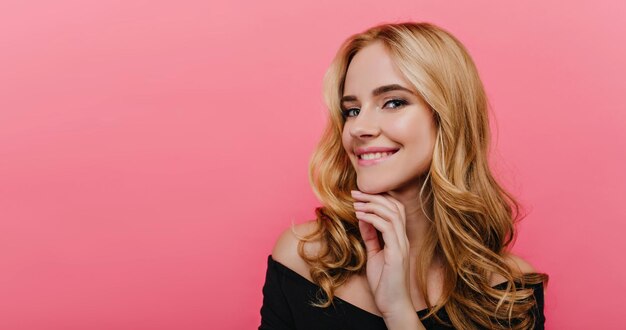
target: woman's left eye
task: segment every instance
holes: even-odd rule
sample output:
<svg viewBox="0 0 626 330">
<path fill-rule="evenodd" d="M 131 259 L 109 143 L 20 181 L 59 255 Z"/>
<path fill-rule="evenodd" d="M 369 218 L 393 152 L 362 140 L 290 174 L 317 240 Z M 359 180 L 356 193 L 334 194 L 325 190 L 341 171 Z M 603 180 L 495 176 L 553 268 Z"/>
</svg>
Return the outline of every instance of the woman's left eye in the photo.
<svg viewBox="0 0 626 330">
<path fill-rule="evenodd" d="M 399 108 L 403 106 L 408 104 L 408 102 L 404 100 L 400 99 L 393 99 L 386 102 L 385 101 L 384 107 L 388 106 L 386 105 L 391 105 L 391 108 Z"/>
</svg>

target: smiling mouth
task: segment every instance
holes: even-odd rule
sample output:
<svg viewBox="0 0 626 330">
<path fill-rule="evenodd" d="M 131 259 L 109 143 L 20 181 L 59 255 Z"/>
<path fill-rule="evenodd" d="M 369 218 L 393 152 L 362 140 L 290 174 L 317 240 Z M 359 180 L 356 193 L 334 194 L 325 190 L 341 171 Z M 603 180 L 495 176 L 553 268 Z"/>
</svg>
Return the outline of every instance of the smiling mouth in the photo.
<svg viewBox="0 0 626 330">
<path fill-rule="evenodd" d="M 358 156 L 357 162 L 359 166 L 373 166 L 383 162 L 395 155 L 399 150 L 388 152 L 380 152 L 363 154 Z"/>
<path fill-rule="evenodd" d="M 358 158 L 360 160 L 374 160 L 383 159 L 388 157 L 396 153 L 399 150 L 394 150 L 396 151 L 385 152 L 367 153 L 359 155 Z"/>
</svg>

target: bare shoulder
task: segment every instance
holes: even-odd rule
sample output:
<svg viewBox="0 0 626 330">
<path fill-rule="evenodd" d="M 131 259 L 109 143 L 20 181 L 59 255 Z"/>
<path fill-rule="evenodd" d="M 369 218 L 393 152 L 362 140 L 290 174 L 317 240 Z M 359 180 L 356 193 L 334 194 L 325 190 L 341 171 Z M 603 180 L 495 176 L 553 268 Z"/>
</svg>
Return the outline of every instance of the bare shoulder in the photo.
<svg viewBox="0 0 626 330">
<path fill-rule="evenodd" d="M 516 271 L 522 274 L 528 273 L 532 273 L 536 272 L 535 268 L 527 261 L 518 256 L 517 256 L 513 254 L 508 254 L 506 258 L 507 263 Z"/>
<path fill-rule="evenodd" d="M 514 273 L 518 274 L 522 274 L 533 273 L 537 271 L 529 262 L 518 256 L 510 253 L 505 256 L 505 261 L 512 269 Z M 492 274 L 491 285 L 495 285 L 507 281 L 504 277 L 499 274 Z"/>
<path fill-rule="evenodd" d="M 318 225 L 316 220 L 311 220 L 300 224 L 296 224 L 285 229 L 278 238 L 272 251 L 272 259 L 284 265 L 297 273 L 310 280 L 312 280 L 309 273 L 309 266 L 299 254 L 298 251 L 298 245 L 302 237 L 306 236 L 312 233 L 316 230 Z M 307 242 L 305 245 L 304 250 L 307 255 L 314 255 L 319 249 L 319 242 Z"/>
</svg>

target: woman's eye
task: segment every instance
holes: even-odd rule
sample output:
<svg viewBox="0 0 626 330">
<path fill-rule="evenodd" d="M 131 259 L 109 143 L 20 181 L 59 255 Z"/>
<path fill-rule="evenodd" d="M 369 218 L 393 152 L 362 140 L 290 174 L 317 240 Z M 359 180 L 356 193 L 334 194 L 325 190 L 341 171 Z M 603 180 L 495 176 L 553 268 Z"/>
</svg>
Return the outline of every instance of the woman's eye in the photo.
<svg viewBox="0 0 626 330">
<path fill-rule="evenodd" d="M 393 109 L 400 108 L 408 104 L 408 102 L 404 100 L 400 99 L 393 99 L 384 103 L 383 108 L 388 108 Z M 342 110 L 342 114 L 344 118 L 357 116 L 360 111 L 360 108 L 347 108 L 349 109 L 344 109 Z"/>
<path fill-rule="evenodd" d="M 351 108 L 347 109 L 344 109 L 342 112 L 343 117 L 352 117 L 354 116 L 350 114 L 353 112 L 351 111 L 357 111 L 357 113 L 357 115 L 359 110 L 360 112 L 360 109 L 356 108 Z M 355 117 L 356 115 L 356 114 L 354 115 Z"/>
<path fill-rule="evenodd" d="M 384 107 L 388 106 L 386 105 L 391 105 L 391 108 L 399 108 L 409 103 L 404 100 L 400 99 L 393 99 L 386 102 L 385 101 Z"/>
</svg>

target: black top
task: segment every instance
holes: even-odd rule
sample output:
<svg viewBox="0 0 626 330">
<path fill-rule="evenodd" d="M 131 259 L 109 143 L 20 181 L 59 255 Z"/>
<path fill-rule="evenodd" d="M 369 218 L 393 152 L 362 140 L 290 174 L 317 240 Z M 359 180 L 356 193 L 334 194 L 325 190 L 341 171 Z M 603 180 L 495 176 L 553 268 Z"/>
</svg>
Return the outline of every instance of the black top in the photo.
<svg viewBox="0 0 626 330">
<path fill-rule="evenodd" d="M 386 326 L 382 317 L 368 312 L 337 297 L 334 298 L 334 304 L 326 308 L 313 307 L 309 304 L 321 290 L 323 297 L 326 297 L 320 287 L 284 265 L 274 260 L 270 254 L 268 261 L 265 283 L 263 287 L 263 304 L 261 308 L 261 323 L 259 330 L 309 329 L 342 330 L 352 329 L 367 330 L 387 330 Z M 537 320 L 535 329 L 543 330 L 545 319 L 543 312 L 544 299 L 543 294 L 543 285 L 540 283 L 535 285 L 529 285 L 534 291 L 537 307 L 534 311 Z M 435 318 L 431 316 L 421 322 L 428 330 L 437 330 L 454 329 L 437 323 Z M 449 322 L 448 316 L 444 309 L 440 309 L 437 314 L 442 319 Z M 428 308 L 416 312 L 420 318 L 427 314 Z M 505 289 L 507 282 L 503 282 L 493 287 Z"/>
</svg>

